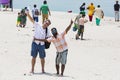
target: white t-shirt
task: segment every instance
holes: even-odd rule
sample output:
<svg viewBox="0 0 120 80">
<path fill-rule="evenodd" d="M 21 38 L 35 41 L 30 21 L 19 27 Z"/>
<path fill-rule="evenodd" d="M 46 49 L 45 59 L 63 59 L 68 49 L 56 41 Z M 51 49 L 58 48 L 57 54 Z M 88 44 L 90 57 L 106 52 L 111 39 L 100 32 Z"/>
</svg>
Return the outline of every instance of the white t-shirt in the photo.
<svg viewBox="0 0 120 80">
<path fill-rule="evenodd" d="M 103 10 L 100 8 L 96 8 L 95 11 L 95 16 L 98 18 L 102 18 L 104 15 Z"/>
<path fill-rule="evenodd" d="M 38 8 L 34 8 L 33 7 L 32 12 L 33 17 L 38 17 L 38 15 L 35 15 L 35 10 Z"/>
<path fill-rule="evenodd" d="M 39 24 L 37 23 L 39 22 L 35 22 L 34 25 L 35 30 L 34 33 L 34 37 L 37 39 L 45 39 L 46 35 L 46 29 L 42 29 L 44 28 Z M 44 45 L 44 42 L 40 41 L 34 41 L 38 44 L 41 43 L 41 45 Z M 47 32 L 47 37 L 51 36 L 50 35 L 49 28 Z"/>
<path fill-rule="evenodd" d="M 79 25 L 83 25 L 84 27 L 84 23 L 88 22 L 87 21 L 87 19 L 81 17 L 79 20 Z"/>
</svg>

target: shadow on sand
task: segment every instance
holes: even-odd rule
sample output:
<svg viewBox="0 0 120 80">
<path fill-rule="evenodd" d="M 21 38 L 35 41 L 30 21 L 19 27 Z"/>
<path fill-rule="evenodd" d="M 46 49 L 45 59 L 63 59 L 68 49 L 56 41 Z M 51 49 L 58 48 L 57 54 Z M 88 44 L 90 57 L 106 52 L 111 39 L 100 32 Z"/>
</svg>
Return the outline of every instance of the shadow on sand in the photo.
<svg viewBox="0 0 120 80">
<path fill-rule="evenodd" d="M 32 75 L 44 75 L 56 77 L 66 77 L 70 78 L 75 79 L 74 77 L 65 75 L 61 76 L 62 75 L 58 75 L 55 73 L 50 73 L 46 72 L 44 73 L 35 73 Z"/>
<path fill-rule="evenodd" d="M 92 40 L 90 39 L 84 39 L 86 38 L 82 39 L 80 38 L 76 40 L 87 41 Z M 73 38 L 71 38 L 75 40 L 77 39 Z"/>
</svg>

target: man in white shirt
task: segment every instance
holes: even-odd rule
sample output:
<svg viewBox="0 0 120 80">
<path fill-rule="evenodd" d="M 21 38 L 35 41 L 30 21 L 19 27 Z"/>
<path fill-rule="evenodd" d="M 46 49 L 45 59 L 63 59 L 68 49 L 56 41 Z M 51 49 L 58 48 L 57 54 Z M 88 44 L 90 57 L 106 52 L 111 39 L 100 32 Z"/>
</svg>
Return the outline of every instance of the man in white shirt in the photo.
<svg viewBox="0 0 120 80">
<path fill-rule="evenodd" d="M 37 54 L 39 53 L 40 61 L 41 61 L 42 73 L 46 72 L 44 71 L 45 59 L 46 54 L 45 53 L 45 49 L 44 42 L 33 40 L 32 45 L 32 46 L 31 50 L 32 48 L 31 53 L 32 58 L 31 63 L 32 64 L 31 73 L 34 73 L 34 68 L 36 61 Z M 46 35 L 46 29 L 51 23 L 50 20 L 43 21 L 45 22 L 43 23 L 41 27 L 40 23 L 39 25 L 38 22 L 35 22 L 32 17 L 31 17 L 29 13 L 27 13 L 27 15 L 30 20 L 33 24 L 35 28 L 34 37 L 34 38 L 41 39 L 45 39 Z M 48 36 L 50 34 L 48 33 L 47 33 Z"/>
<path fill-rule="evenodd" d="M 39 18 L 39 10 L 37 9 L 37 5 L 35 4 L 34 3 L 34 8 L 32 10 L 32 14 L 34 21 L 38 22 L 39 21 L 38 16 Z M 38 11 L 38 13 L 36 14 L 35 10 L 36 11 Z"/>
</svg>

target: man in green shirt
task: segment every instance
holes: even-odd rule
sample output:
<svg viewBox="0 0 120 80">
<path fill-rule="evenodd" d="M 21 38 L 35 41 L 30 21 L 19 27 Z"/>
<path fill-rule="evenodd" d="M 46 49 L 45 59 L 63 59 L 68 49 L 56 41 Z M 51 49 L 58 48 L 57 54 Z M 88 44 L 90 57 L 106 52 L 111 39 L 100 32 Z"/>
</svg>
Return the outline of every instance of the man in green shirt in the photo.
<svg viewBox="0 0 120 80">
<path fill-rule="evenodd" d="M 47 18 L 48 20 L 48 12 L 50 16 L 51 15 L 50 12 L 49 8 L 47 4 L 47 1 L 45 0 L 43 2 L 43 4 L 40 8 L 40 16 L 42 12 L 42 24 Z"/>
</svg>

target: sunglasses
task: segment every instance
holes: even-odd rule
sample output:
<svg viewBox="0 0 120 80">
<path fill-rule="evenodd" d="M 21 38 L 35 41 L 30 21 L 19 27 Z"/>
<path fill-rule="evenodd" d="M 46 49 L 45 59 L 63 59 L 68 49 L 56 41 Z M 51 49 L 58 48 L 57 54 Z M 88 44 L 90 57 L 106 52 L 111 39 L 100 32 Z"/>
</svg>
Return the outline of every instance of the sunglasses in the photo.
<svg viewBox="0 0 120 80">
<path fill-rule="evenodd" d="M 45 25 L 46 24 L 49 26 L 50 25 L 48 21 L 45 21 Z"/>
</svg>

